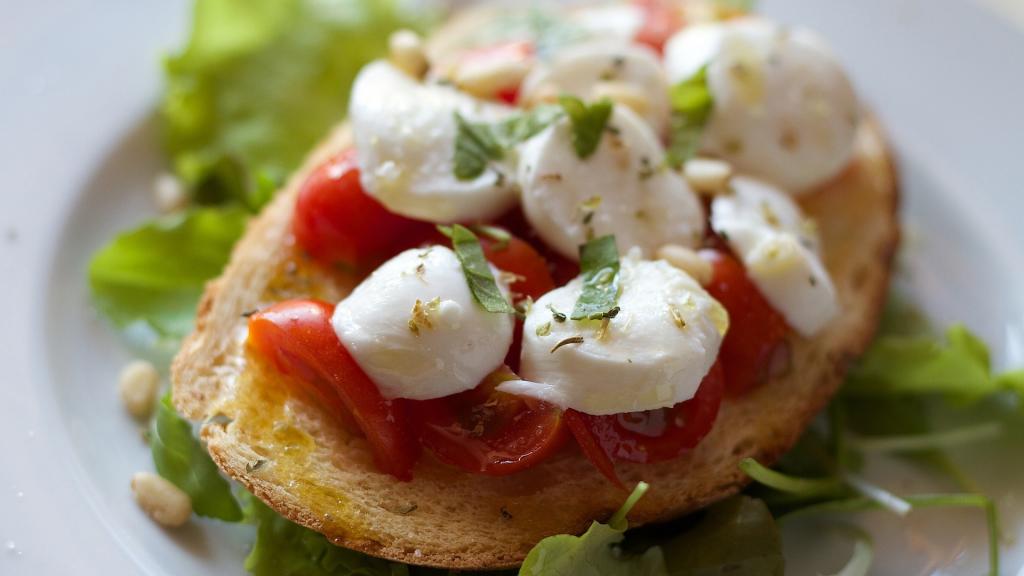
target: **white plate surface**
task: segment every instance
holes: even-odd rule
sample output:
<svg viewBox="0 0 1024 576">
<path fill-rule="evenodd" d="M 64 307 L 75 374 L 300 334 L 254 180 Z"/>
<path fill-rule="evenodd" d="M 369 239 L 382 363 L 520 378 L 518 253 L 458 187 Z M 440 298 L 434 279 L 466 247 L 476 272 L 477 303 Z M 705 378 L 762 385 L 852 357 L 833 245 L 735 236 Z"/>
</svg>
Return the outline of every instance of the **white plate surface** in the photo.
<svg viewBox="0 0 1024 576">
<path fill-rule="evenodd" d="M 173 534 L 156 527 L 134 506 L 127 483 L 132 472 L 152 466 L 136 424 L 123 414 L 113 390 L 118 369 L 131 355 L 90 309 L 83 271 L 89 255 L 114 232 L 152 213 L 148 187 L 161 162 L 151 113 L 160 89 L 158 56 L 181 39 L 188 17 L 184 0 L 45 0 L 5 4 L 0 26 L 0 286 L 7 329 L 0 333 L 0 436 L 4 448 L 0 474 L 0 574 L 242 574 L 241 563 L 251 536 L 246 529 L 201 520 Z M 965 321 L 992 344 L 998 366 L 1024 366 L 1024 225 L 1024 197 L 1017 177 L 1024 131 L 1024 35 L 1008 20 L 965 0 L 764 0 L 761 10 L 785 21 L 810 25 L 829 38 L 857 81 L 859 89 L 883 119 L 898 148 L 906 194 L 907 249 L 905 261 L 916 297 L 938 321 Z M 875 574 L 980 574 L 984 568 L 982 525 L 974 513 L 917 513 L 905 526 L 874 514 L 864 519 L 875 529 L 881 556 Z M 1019 456 L 1008 450 L 1006 457 L 972 465 L 984 485 L 1000 498 L 1008 528 L 1002 573 L 1024 575 L 1024 550 L 1015 537 L 1024 521 L 1022 478 Z M 808 574 L 837 569 L 845 546 L 818 546 L 805 528 L 787 532 L 792 574 Z M 899 489 L 919 481 L 892 464 L 882 463 L 883 474 Z M 1014 1 L 986 0 L 1012 14 Z"/>
</svg>

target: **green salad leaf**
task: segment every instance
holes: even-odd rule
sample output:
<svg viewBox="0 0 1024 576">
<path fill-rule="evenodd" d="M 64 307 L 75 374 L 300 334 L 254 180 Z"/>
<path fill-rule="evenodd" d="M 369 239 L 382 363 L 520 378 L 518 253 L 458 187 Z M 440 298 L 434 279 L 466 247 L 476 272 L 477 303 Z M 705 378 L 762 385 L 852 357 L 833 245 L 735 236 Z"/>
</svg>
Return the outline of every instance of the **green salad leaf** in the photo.
<svg viewBox="0 0 1024 576">
<path fill-rule="evenodd" d="M 451 238 L 454 250 L 460 262 L 469 287 L 476 301 L 486 310 L 493 313 L 515 313 L 515 309 L 498 287 L 477 236 L 469 229 L 456 223 L 451 227 L 444 227 L 440 230 Z"/>
<path fill-rule="evenodd" d="M 784 572 L 784 561 L 780 533 L 768 508 L 762 501 L 748 496 L 739 495 L 720 502 L 706 509 L 698 522 L 688 530 L 661 544 L 669 576 L 722 576 L 739 575 L 782 576 Z"/>
<path fill-rule="evenodd" d="M 248 215 L 239 208 L 200 208 L 181 214 L 154 219 L 135 229 L 119 234 L 108 244 L 95 253 L 89 265 L 89 280 L 94 302 L 100 310 L 118 326 L 125 327 L 142 321 L 160 336 L 174 338 L 182 337 L 191 331 L 196 304 L 206 281 L 218 275 L 228 260 L 232 247 L 244 230 Z"/>
<path fill-rule="evenodd" d="M 580 266 L 583 283 L 582 289 L 570 317 L 574 320 L 613 318 L 618 312 L 617 301 L 619 293 L 619 276 L 620 266 L 619 255 L 614 235 L 606 235 L 590 241 L 580 247 Z"/>
<path fill-rule="evenodd" d="M 710 118 L 714 104 L 713 97 L 707 84 L 707 66 L 704 66 L 691 77 L 680 82 L 671 88 L 670 97 L 672 110 L 670 141 L 665 163 L 674 168 L 679 168 L 687 160 L 693 157 L 698 150 L 701 136 L 705 125 Z"/>
<path fill-rule="evenodd" d="M 628 525 L 626 517 L 636 503 L 648 489 L 648 484 L 640 482 L 620 509 L 613 515 L 607 524 L 593 522 L 590 527 L 582 536 L 558 535 L 545 538 L 530 551 L 519 571 L 520 576 L 594 576 L 621 575 L 649 576 L 664 575 L 666 571 L 661 549 L 654 546 L 639 554 L 625 554 L 620 546 Z"/>
<path fill-rule="evenodd" d="M 160 108 L 165 145 L 178 175 L 193 190 L 196 200 L 202 203 L 238 202 L 254 211 L 263 205 L 310 149 L 346 113 L 349 88 L 361 66 L 384 52 L 390 31 L 409 24 L 395 2 L 384 0 L 196 0 L 191 35 L 183 51 L 164 60 L 166 89 Z"/>
<path fill-rule="evenodd" d="M 613 103 L 609 100 L 603 99 L 588 105 L 575 96 L 564 95 L 559 97 L 559 102 L 562 108 L 570 119 L 572 130 L 572 142 L 577 155 L 581 159 L 586 159 L 595 153 L 607 128 L 613 109 Z"/>
<path fill-rule="evenodd" d="M 242 512 L 231 492 L 230 484 L 223 478 L 207 452 L 193 435 L 190 423 L 177 414 L 172 405 L 170 395 L 166 394 L 160 401 L 150 436 L 152 457 L 158 473 L 190 496 L 194 512 L 199 515 L 234 522 L 242 520 Z"/>
</svg>

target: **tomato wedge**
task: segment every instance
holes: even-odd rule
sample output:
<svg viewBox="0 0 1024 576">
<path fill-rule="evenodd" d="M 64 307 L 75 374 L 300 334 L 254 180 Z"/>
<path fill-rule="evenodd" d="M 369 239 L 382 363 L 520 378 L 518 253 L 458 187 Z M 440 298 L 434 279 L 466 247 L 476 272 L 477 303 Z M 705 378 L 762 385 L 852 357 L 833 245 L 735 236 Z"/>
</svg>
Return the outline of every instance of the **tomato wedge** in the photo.
<svg viewBox="0 0 1024 576">
<path fill-rule="evenodd" d="M 484 236 L 480 238 L 485 257 L 491 264 L 504 271 L 515 275 L 516 279 L 510 285 L 510 289 L 513 293 L 513 300 L 518 300 L 526 296 L 536 299 L 556 287 L 548 267 L 548 262 L 539 252 L 526 242 L 515 236 L 511 236 L 506 240 L 498 240 Z"/>
<path fill-rule="evenodd" d="M 279 303 L 251 316 L 249 322 L 248 344 L 265 357 L 272 360 L 280 371 L 296 376 L 309 385 L 312 392 L 326 403 L 329 409 L 336 410 L 343 419 L 346 412 L 363 433 L 370 445 L 377 468 L 401 480 L 411 480 L 413 468 L 420 450 L 407 410 L 407 401 L 385 399 L 339 341 L 330 323 L 334 305 L 312 300 L 293 300 Z"/>
<path fill-rule="evenodd" d="M 609 481 L 621 489 L 626 490 L 625 485 L 618 477 L 613 463 L 595 435 L 590 428 L 589 416 L 571 409 L 566 411 L 565 416 L 566 424 L 586 457 Z"/>
<path fill-rule="evenodd" d="M 488 376 L 476 389 L 444 398 L 417 402 L 415 411 L 420 423 L 420 442 L 441 461 L 470 472 L 496 476 L 511 474 L 531 467 L 547 459 L 561 447 L 566 439 L 561 410 L 550 404 L 501 392 L 495 389 L 502 382 L 519 377 L 505 366 Z"/>
<path fill-rule="evenodd" d="M 371 268 L 400 251 L 402 242 L 409 238 L 422 236 L 434 228 L 431 224 L 410 219 L 390 212 L 375 199 L 366 194 L 361 185 L 354 149 L 349 149 L 331 158 L 315 170 L 303 184 L 299 192 L 292 228 L 298 245 L 315 259 L 329 265 L 339 265 L 357 270 Z"/>
<path fill-rule="evenodd" d="M 703 380 L 694 397 L 669 408 L 601 416 L 576 413 L 585 425 L 587 435 L 570 426 L 579 441 L 584 436 L 580 443 L 585 453 L 599 470 L 607 476 L 608 460 L 642 463 L 653 463 L 672 459 L 695 447 L 710 431 L 716 419 L 723 398 L 724 384 L 723 368 L 717 360 Z M 601 449 L 605 458 L 595 458 L 595 451 L 591 446 L 596 443 Z"/>
<path fill-rule="evenodd" d="M 719 357 L 725 367 L 727 393 L 734 396 L 749 391 L 772 377 L 785 372 L 789 366 L 789 346 L 786 338 L 790 330 L 783 317 L 771 306 L 747 275 L 743 265 L 726 251 L 715 251 L 713 259 L 713 278 L 705 289 L 727 309 L 730 317 L 730 328 L 721 346 Z"/>
<path fill-rule="evenodd" d="M 683 18 L 678 6 L 678 2 L 667 0 L 634 0 L 634 4 L 640 7 L 643 13 L 643 19 L 640 29 L 636 32 L 635 41 L 648 46 L 661 53 L 666 43 L 683 25 Z"/>
</svg>

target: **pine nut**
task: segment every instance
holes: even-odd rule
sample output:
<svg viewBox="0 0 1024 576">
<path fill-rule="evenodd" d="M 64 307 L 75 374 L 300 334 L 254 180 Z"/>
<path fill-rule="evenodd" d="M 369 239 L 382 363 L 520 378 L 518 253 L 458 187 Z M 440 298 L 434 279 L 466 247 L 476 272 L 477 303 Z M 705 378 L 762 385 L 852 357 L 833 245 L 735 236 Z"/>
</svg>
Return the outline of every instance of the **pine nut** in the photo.
<svg viewBox="0 0 1024 576">
<path fill-rule="evenodd" d="M 149 472 L 138 472 L 131 478 L 131 487 L 135 498 L 139 506 L 156 522 L 166 527 L 177 527 L 186 523 L 191 515 L 192 511 L 191 499 L 188 495 L 166 479 Z"/>
<path fill-rule="evenodd" d="M 712 265 L 693 250 L 684 246 L 673 244 L 666 244 L 659 248 L 657 252 L 658 258 L 663 259 L 673 266 L 687 273 L 703 286 L 708 285 L 712 279 L 713 271 Z"/>
<path fill-rule="evenodd" d="M 153 182 L 153 199 L 159 212 L 163 214 L 169 214 L 179 211 L 187 206 L 189 199 L 187 192 L 183 184 L 177 177 L 169 173 L 165 172 L 158 175 Z"/>
<path fill-rule="evenodd" d="M 389 38 L 389 56 L 392 63 L 408 75 L 418 79 L 423 77 L 429 68 L 429 64 L 421 37 L 417 33 L 406 29 L 395 31 Z"/>
<path fill-rule="evenodd" d="M 483 98 L 491 98 L 503 89 L 516 86 L 524 79 L 530 69 L 529 63 L 522 59 L 515 59 L 507 57 L 497 57 L 464 62 L 455 70 L 454 81 L 459 88 L 473 95 Z"/>
<path fill-rule="evenodd" d="M 152 364 L 143 360 L 136 360 L 126 365 L 121 371 L 118 386 L 120 398 L 130 414 L 141 419 L 149 416 L 155 404 L 160 382 L 160 375 Z"/>
<path fill-rule="evenodd" d="M 606 98 L 617 104 L 625 106 L 631 109 L 639 115 L 645 115 L 650 107 L 650 103 L 647 97 L 637 86 L 623 82 L 598 82 L 594 87 L 592 91 L 593 97 L 596 99 Z"/>
<path fill-rule="evenodd" d="M 733 172 L 731 165 L 723 161 L 704 158 L 695 158 L 687 161 L 684 166 L 683 173 L 688 184 L 698 193 L 710 195 L 720 194 L 726 191 Z"/>
</svg>

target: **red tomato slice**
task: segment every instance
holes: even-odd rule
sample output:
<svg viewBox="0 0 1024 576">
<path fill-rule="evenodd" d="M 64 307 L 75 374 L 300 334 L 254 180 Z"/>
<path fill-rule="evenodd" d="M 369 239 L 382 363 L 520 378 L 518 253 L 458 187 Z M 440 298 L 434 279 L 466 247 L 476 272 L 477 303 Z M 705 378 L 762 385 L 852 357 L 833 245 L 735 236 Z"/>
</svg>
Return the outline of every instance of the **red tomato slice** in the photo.
<svg viewBox="0 0 1024 576">
<path fill-rule="evenodd" d="M 613 463 L 590 428 L 587 415 L 570 409 L 566 411 L 565 416 L 566 424 L 586 457 L 608 480 L 621 489 L 626 490 L 625 486 L 618 477 Z"/>
<path fill-rule="evenodd" d="M 662 52 L 666 43 L 683 25 L 683 19 L 676 2 L 668 0 L 633 0 L 635 4 L 643 10 L 643 22 L 640 29 L 636 34 L 635 41 L 649 46 L 658 52 Z"/>
<path fill-rule="evenodd" d="M 393 214 L 362 189 L 353 148 L 333 157 L 316 169 L 303 184 L 299 192 L 293 223 L 293 230 L 299 246 L 317 260 L 329 265 L 341 265 L 359 270 L 369 269 L 397 253 L 405 239 L 424 235 L 433 225 Z"/>
<path fill-rule="evenodd" d="M 324 399 L 328 407 L 334 409 L 341 404 L 369 441 L 377 468 L 401 480 L 411 480 L 413 467 L 418 457 L 420 448 L 416 442 L 416 436 L 407 413 L 407 401 L 383 399 L 376 386 L 360 368 L 338 339 L 330 323 L 334 307 L 327 303 L 310 300 L 295 300 L 279 303 L 250 317 L 248 344 L 265 357 L 272 359 L 280 371 L 297 376 L 309 384 L 317 397 Z"/>
<path fill-rule="evenodd" d="M 420 439 L 423 445 L 442 461 L 470 472 L 496 476 L 511 474 L 531 467 L 547 459 L 562 446 L 566 438 L 561 410 L 550 404 L 497 391 L 496 387 L 502 382 L 519 378 L 509 368 L 503 367 L 490 375 L 475 389 L 440 399 L 416 402 L 416 412 L 420 422 Z"/>
<path fill-rule="evenodd" d="M 548 267 L 548 261 L 529 244 L 515 236 L 511 236 L 507 241 L 499 241 L 479 234 L 486 259 L 492 264 L 503 271 L 516 275 L 516 280 L 510 284 L 510 289 L 513 294 L 513 300 L 517 301 L 523 297 L 529 296 L 535 300 L 556 287 Z"/>
<path fill-rule="evenodd" d="M 705 289 L 727 309 L 730 317 L 730 326 L 719 353 L 719 357 L 725 368 L 727 393 L 731 395 L 742 394 L 788 369 L 789 359 L 789 346 L 786 339 L 789 329 L 783 317 L 770 305 L 747 275 L 742 264 L 726 252 L 716 250 L 713 262 L 713 278 Z"/>
<path fill-rule="evenodd" d="M 525 241 L 547 262 L 550 275 L 556 286 L 562 286 L 579 274 L 579 264 L 562 256 L 547 246 L 528 222 L 520 208 L 515 208 L 501 217 L 498 222 L 500 226 L 508 230 L 515 236 Z"/>
<path fill-rule="evenodd" d="M 710 431 L 715 421 L 723 398 L 724 386 L 723 368 L 717 360 L 703 380 L 694 397 L 669 408 L 601 416 L 578 414 L 585 424 L 590 437 L 586 442 L 597 442 L 607 459 L 639 463 L 653 463 L 672 459 L 695 447 Z M 584 452 L 599 469 L 608 476 L 604 469 L 608 465 L 603 461 L 595 461 L 592 448 L 584 447 Z"/>
</svg>

